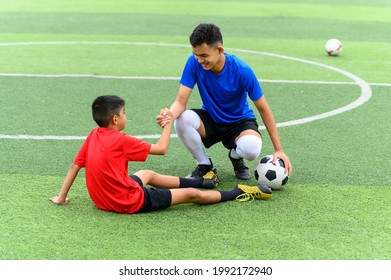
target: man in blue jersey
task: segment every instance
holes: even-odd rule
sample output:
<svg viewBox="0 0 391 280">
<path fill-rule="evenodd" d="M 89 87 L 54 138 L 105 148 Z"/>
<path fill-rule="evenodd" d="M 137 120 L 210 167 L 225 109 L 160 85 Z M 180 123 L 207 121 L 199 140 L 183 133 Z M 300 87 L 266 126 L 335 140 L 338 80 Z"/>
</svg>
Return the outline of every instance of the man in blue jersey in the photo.
<svg viewBox="0 0 391 280">
<path fill-rule="evenodd" d="M 185 146 L 197 161 L 198 165 L 189 175 L 189 177 L 205 177 L 211 171 L 217 175 L 216 171 L 211 160 L 207 155 L 202 145 L 208 148 L 216 143 L 221 142 L 229 150 L 228 157 L 232 163 L 236 178 L 246 180 L 250 178 L 250 171 L 243 160 L 255 160 L 260 154 L 262 146 L 262 137 L 258 129 L 258 125 L 253 111 L 248 104 L 247 97 L 254 103 L 261 117 L 270 137 L 274 147 L 274 162 L 279 158 L 283 160 L 289 176 L 293 170 L 289 159 L 284 152 L 281 144 L 273 114 L 269 107 L 256 76 L 250 67 L 236 56 L 224 52 L 222 35 L 217 25 L 201 23 L 195 28 L 190 37 L 193 53 L 188 59 L 184 68 L 180 82 L 180 87 L 177 96 L 170 109 L 173 114 L 175 128 L 178 136 Z M 202 101 L 202 109 L 185 109 L 195 84 L 197 85 Z M 157 116 L 157 121 L 161 126 L 165 126 L 165 118 L 163 113 Z"/>
</svg>

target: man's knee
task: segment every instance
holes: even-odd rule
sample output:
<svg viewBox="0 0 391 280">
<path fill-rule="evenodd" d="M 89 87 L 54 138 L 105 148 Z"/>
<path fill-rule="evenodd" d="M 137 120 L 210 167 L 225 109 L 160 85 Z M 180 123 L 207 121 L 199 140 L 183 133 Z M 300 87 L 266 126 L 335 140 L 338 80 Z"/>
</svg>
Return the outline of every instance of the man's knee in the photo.
<svg viewBox="0 0 391 280">
<path fill-rule="evenodd" d="M 262 139 L 254 135 L 244 135 L 238 139 L 236 151 L 240 157 L 251 161 L 257 159 L 261 152 L 262 146 Z"/>
<path fill-rule="evenodd" d="M 198 116 L 194 111 L 190 110 L 185 110 L 174 122 L 174 127 L 177 132 L 183 132 L 185 129 L 189 127 L 193 127 L 194 129 L 198 129 L 200 125 L 200 121 Z"/>
</svg>

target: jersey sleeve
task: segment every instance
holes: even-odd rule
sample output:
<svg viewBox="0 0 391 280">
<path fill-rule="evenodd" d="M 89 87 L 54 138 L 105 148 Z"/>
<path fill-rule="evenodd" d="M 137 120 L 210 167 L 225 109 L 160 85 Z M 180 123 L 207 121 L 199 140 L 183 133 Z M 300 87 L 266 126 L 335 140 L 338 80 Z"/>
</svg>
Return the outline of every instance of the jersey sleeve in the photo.
<svg viewBox="0 0 391 280">
<path fill-rule="evenodd" d="M 242 82 L 244 87 L 247 92 L 249 97 L 252 101 L 256 101 L 257 100 L 263 96 L 263 92 L 259 82 L 255 74 L 251 68 L 247 65 L 247 66 L 243 68 L 242 75 Z"/>
<path fill-rule="evenodd" d="M 89 138 L 87 138 L 84 142 L 79 151 L 74 160 L 74 164 L 78 165 L 80 167 L 85 167 L 86 161 L 87 150 Z"/>
<path fill-rule="evenodd" d="M 197 65 L 195 63 L 196 61 L 193 55 L 190 55 L 186 63 L 179 83 L 189 88 L 193 89 L 195 85 L 197 82 L 197 71 L 196 67 Z"/>
<path fill-rule="evenodd" d="M 126 160 L 131 161 L 135 161 L 144 162 L 147 158 L 149 154 L 149 152 L 151 148 L 151 143 L 145 142 L 141 140 L 131 136 L 124 134 L 123 137 L 124 137 L 123 142 L 123 148 Z"/>
</svg>

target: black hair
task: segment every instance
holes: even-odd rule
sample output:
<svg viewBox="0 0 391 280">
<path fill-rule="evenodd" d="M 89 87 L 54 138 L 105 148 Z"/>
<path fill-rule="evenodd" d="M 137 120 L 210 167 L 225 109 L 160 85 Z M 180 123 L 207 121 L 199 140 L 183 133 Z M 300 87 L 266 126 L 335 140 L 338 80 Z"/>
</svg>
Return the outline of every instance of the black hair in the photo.
<svg viewBox="0 0 391 280">
<path fill-rule="evenodd" d="M 223 44 L 223 39 L 219 27 L 214 24 L 202 23 L 195 28 L 189 38 L 191 46 L 194 47 L 201 45 L 205 43 L 209 46 L 219 43 Z"/>
<path fill-rule="evenodd" d="M 92 115 L 94 120 L 98 126 L 103 127 L 107 127 L 110 123 L 111 118 L 115 115 L 119 116 L 121 108 L 125 106 L 125 101 L 120 97 L 113 95 L 103 95 L 105 96 L 100 96 L 96 98 L 93 102 L 91 107 L 92 109 Z"/>
</svg>

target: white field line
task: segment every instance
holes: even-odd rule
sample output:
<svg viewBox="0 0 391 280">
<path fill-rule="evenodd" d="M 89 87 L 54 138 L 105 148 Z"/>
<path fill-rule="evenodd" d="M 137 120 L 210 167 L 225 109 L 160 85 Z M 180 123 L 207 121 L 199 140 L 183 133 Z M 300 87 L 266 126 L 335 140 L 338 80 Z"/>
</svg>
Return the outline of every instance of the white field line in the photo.
<svg viewBox="0 0 391 280">
<path fill-rule="evenodd" d="M 28 77 L 51 78 L 87 78 L 114 79 L 142 80 L 178 80 L 181 78 L 176 77 L 132 76 L 117 76 L 105 75 L 83 74 L 40 74 L 6 73 L 0 73 L 0 76 L 13 77 Z M 60 140 L 64 141 L 71 140 L 85 140 L 87 136 L 71 136 L 31 135 L 14 135 L 0 134 L 0 139 L 34 140 Z M 285 83 L 308 84 L 322 84 L 345 85 L 357 85 L 357 82 L 343 82 L 321 81 L 313 81 L 291 80 L 271 80 L 259 79 L 259 82 L 270 83 Z M 160 138 L 160 134 L 156 134 L 154 135 L 132 135 L 135 137 L 141 139 L 156 139 Z M 304 121 L 294 120 L 293 121 L 277 124 L 278 127 L 283 126 L 293 125 L 297 122 L 298 125 Z M 171 134 L 171 138 L 177 138 L 177 134 Z M 263 130 L 267 129 L 263 126 L 260 126 L 259 129 Z"/>
<path fill-rule="evenodd" d="M 351 73 L 335 67 L 316 62 L 288 56 L 265 52 L 230 48 L 226 48 L 226 50 L 234 50 L 234 51 L 274 57 L 312 65 L 340 73 L 354 81 L 354 82 L 347 84 L 357 84 L 361 89 L 361 94 L 359 98 L 347 105 L 343 107 L 324 113 L 300 119 L 285 122 L 277 124 L 277 127 L 281 127 L 302 124 L 326 118 L 351 110 L 360 106 L 369 100 L 373 94 L 369 84 L 360 78 Z M 188 45 L 180 44 L 157 43 L 151 42 L 15 42 L 11 43 L 0 43 L 0 47 L 23 45 L 57 45 L 66 44 L 79 45 L 83 44 L 94 45 L 142 45 L 151 46 L 174 47 L 184 47 L 188 48 Z M 62 140 L 78 140 L 85 139 L 85 137 L 73 136 L 45 136 L 23 135 L 0 135 L 0 139 L 11 139 Z M 51 78 L 66 77 L 85 77 L 108 78 L 115 78 L 120 79 L 126 77 L 108 76 L 98 76 L 86 74 L 85 76 L 81 76 L 76 74 L 50 75 L 51 76 L 40 74 L 17 74 L 3 73 L 2 76 L 22 75 L 34 77 L 46 77 Z M 136 77 L 130 77 L 133 79 L 149 79 L 153 78 L 161 80 L 167 79 L 163 77 Z M 332 82 L 326 82 L 308 81 L 302 83 L 321 83 L 346 84 L 348 83 Z M 145 135 L 143 136 L 136 136 L 140 138 L 159 138 L 161 135 Z M 299 82 L 297 81 L 293 81 L 275 80 L 270 82 Z M 169 79 L 179 79 L 176 77 L 166 77 Z M 259 129 L 264 130 L 265 126 L 260 126 Z M 269 82 L 267 80 L 261 80 L 259 81 Z M 171 137 L 177 137 L 174 133 Z"/>
<path fill-rule="evenodd" d="M 35 135 L 12 135 L 0 134 L 0 139 L 9 139 L 30 140 L 85 140 L 87 136 L 59 136 L 41 135 L 43 136 Z M 131 135 L 139 139 L 153 139 L 158 138 L 161 136 L 159 135 Z M 172 134 L 170 138 L 176 138 L 177 136 L 176 134 Z"/>
<path fill-rule="evenodd" d="M 51 78 L 82 78 L 89 77 L 105 79 L 118 79 L 141 80 L 179 80 L 179 77 L 157 77 L 149 76 L 151 77 L 143 76 L 111 76 L 88 74 L 34 74 L 0 73 L 0 76 L 11 77 L 28 77 Z M 16 135 L 0 134 L 0 139 L 9 139 L 32 140 L 65 140 L 63 141 L 72 140 L 85 140 L 86 136 L 70 136 L 32 135 Z M 341 82 L 319 81 L 312 81 L 290 80 L 271 80 L 259 79 L 259 82 L 272 83 L 286 83 L 309 84 L 328 84 L 341 85 L 345 84 L 350 85 L 356 85 L 356 82 Z M 160 138 L 160 133 L 155 135 L 134 135 L 134 137 L 141 139 L 156 139 Z M 172 134 L 170 138 L 177 138 L 177 134 Z M 264 130 L 266 128 L 261 126 L 260 129 Z"/>
<path fill-rule="evenodd" d="M 84 74 L 33 74 L 13 73 L 0 73 L 0 76 L 11 77 L 29 77 L 50 78 L 87 78 L 108 79 L 114 79 L 135 80 L 179 80 L 179 78 L 177 77 L 171 77 L 137 76 L 118 76 L 106 75 Z"/>
<path fill-rule="evenodd" d="M 109 79 L 137 80 L 179 80 L 181 77 L 173 77 L 151 76 L 122 76 L 106 75 L 84 74 L 40 74 L 18 73 L 0 73 L 0 77 L 27 77 L 50 78 L 86 78 Z M 278 80 L 262 79 L 258 79 L 259 82 L 264 83 L 281 83 L 304 84 L 314 84 L 337 85 L 353 85 L 358 84 L 355 82 L 349 82 L 327 81 L 318 81 L 296 80 Z M 372 86 L 391 87 L 391 83 L 373 83 L 367 82 L 368 85 Z"/>
</svg>

